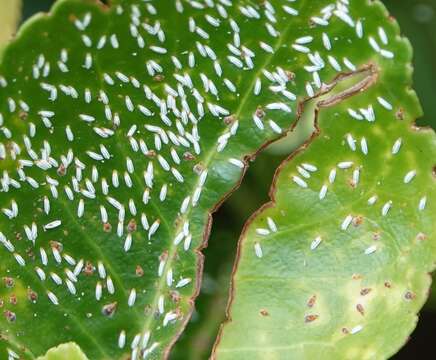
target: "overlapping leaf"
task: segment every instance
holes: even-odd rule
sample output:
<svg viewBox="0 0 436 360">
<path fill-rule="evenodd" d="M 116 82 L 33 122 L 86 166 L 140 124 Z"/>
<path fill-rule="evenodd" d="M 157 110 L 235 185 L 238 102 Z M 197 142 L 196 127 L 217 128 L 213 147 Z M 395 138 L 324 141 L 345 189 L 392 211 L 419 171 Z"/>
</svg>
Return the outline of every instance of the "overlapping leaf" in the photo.
<svg viewBox="0 0 436 360">
<path fill-rule="evenodd" d="M 214 354 L 218 359 L 362 359 L 385 358 L 395 353 L 404 343 L 416 324 L 417 314 L 427 297 L 436 255 L 434 215 L 436 211 L 436 192 L 434 168 L 436 156 L 436 139 L 432 130 L 415 128 L 413 122 L 421 113 L 415 94 L 411 91 L 410 46 L 399 36 L 397 27 L 378 2 L 352 2 L 344 9 L 350 26 L 337 25 L 342 22 L 333 16 L 323 31 L 336 40 L 333 46 L 336 54 L 350 45 L 358 49 L 349 58 L 361 69 L 366 63 L 378 74 L 346 80 L 337 85 L 337 90 L 316 101 L 316 107 L 306 106 L 318 123 L 318 130 L 310 141 L 282 164 L 277 173 L 271 192 L 272 201 L 259 210 L 248 223 L 241 238 L 229 308 L 229 321 L 223 326 Z M 304 29 L 305 34 L 319 41 L 321 35 L 316 29 Z M 385 60 L 383 49 L 388 49 L 391 60 Z M 360 30 L 359 19 L 363 19 L 363 37 Z M 308 16 L 317 14 L 313 9 L 308 9 Z"/>
<path fill-rule="evenodd" d="M 328 51 L 334 38 L 312 43 L 318 49 L 311 52 L 303 30 L 314 26 L 321 34 L 325 20 L 304 16 L 319 6 L 307 1 L 292 2 L 276 1 L 259 4 L 246 1 L 158 1 L 116 0 L 108 7 L 95 1 L 60 0 L 49 16 L 38 16 L 23 26 L 16 40 L 5 50 L 0 69 L 0 164 L 1 170 L 0 217 L 1 330 L 0 357 L 36 358 L 58 344 L 71 341 L 77 343 L 91 359 L 165 356 L 188 320 L 198 286 L 202 260 L 198 251 L 207 237 L 210 225 L 210 212 L 238 182 L 246 162 L 245 157 L 292 125 L 296 115 L 297 94 L 311 93 L 322 84 L 317 71 L 325 68 L 325 78 L 333 78 L 339 67 L 353 69 L 355 65 L 341 57 L 352 49 L 343 47 L 335 62 L 333 54 L 330 64 L 323 62 L 320 54 Z"/>
</svg>

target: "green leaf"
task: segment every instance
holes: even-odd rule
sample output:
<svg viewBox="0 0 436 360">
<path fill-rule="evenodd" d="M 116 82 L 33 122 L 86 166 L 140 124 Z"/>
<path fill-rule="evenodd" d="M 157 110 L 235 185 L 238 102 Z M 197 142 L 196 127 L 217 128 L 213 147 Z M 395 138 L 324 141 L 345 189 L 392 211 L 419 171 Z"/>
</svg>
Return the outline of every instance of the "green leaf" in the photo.
<svg viewBox="0 0 436 360">
<path fill-rule="evenodd" d="M 313 76 L 295 65 L 307 61 L 307 54 L 291 49 L 299 33 L 294 9 L 278 1 L 259 5 L 245 1 L 236 3 L 224 2 L 171 1 L 113 0 L 109 6 L 90 0 L 59 0 L 49 15 L 37 15 L 22 27 L 16 39 L 5 50 L 0 69 L 0 210 L 0 275 L 2 279 L 0 294 L 3 315 L 0 319 L 0 357 L 36 358 L 60 343 L 74 342 L 92 359 L 151 357 L 166 357 L 190 317 L 194 299 L 199 289 L 203 258 L 200 253 L 210 231 L 211 213 L 238 183 L 248 162 L 262 146 L 283 134 L 294 122 L 298 102 L 292 93 L 301 94 Z M 333 78 L 336 72 L 330 65 L 325 72 L 326 79 Z"/>
<path fill-rule="evenodd" d="M 213 353 L 219 359 L 377 359 L 390 357 L 402 346 L 416 325 L 418 312 L 427 298 L 436 256 L 435 228 L 436 198 L 435 174 L 436 138 L 432 130 L 414 127 L 413 123 L 421 111 L 415 94 L 411 89 L 411 49 L 407 41 L 399 36 L 398 27 L 378 1 L 352 1 L 347 8 L 354 23 L 363 18 L 364 37 L 360 40 L 352 26 L 345 26 L 334 14 L 327 28 L 304 28 L 298 36 L 310 34 L 318 42 L 324 31 L 335 41 L 333 48 L 339 56 L 346 55 L 358 68 L 370 63 L 377 77 L 370 73 L 337 83 L 337 90 L 305 105 L 305 111 L 311 111 L 318 127 L 312 138 L 280 166 L 271 189 L 271 202 L 265 205 L 248 221 L 241 237 L 232 286 L 228 321 L 223 325 Z M 370 45 L 373 41 L 392 52 L 393 60 L 387 60 Z M 316 2 L 317 6 L 304 8 L 305 19 L 318 13 L 324 2 Z M 360 92 L 346 93 L 354 86 L 360 88 Z M 383 32 L 387 35 L 388 43 L 383 45 Z M 370 86 L 362 86 L 365 80 L 374 83 Z"/>
<path fill-rule="evenodd" d="M 68 343 L 59 345 L 55 348 L 50 349 L 43 357 L 38 357 L 38 360 L 88 360 L 88 359 L 81 350 L 75 343 Z"/>
</svg>

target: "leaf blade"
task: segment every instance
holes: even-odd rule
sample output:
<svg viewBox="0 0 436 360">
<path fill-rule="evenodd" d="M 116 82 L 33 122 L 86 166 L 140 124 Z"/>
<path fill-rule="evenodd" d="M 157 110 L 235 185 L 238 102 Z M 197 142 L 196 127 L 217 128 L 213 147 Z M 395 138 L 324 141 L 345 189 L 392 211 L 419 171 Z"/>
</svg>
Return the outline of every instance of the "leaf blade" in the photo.
<svg viewBox="0 0 436 360">
<path fill-rule="evenodd" d="M 283 162 L 277 173 L 271 189 L 271 200 L 248 220 L 240 239 L 228 309 L 230 319 L 223 325 L 214 349 L 213 358 L 288 358 L 339 358 L 387 358 L 396 352 L 416 325 L 417 313 L 426 299 L 431 279 L 428 274 L 434 267 L 434 225 L 431 220 L 435 200 L 434 181 L 435 136 L 432 130 L 415 128 L 411 123 L 422 113 L 416 95 L 411 91 L 410 44 L 396 36 L 393 45 L 391 33 L 398 34 L 397 24 L 376 24 L 366 21 L 365 34 L 376 37 L 378 25 L 388 32 L 396 59 L 392 67 L 375 55 L 370 56 L 380 71 L 377 83 L 362 93 L 329 108 L 319 108 L 318 119 L 319 128 L 311 141 Z M 354 3 L 350 5 L 350 14 L 375 19 L 385 18 L 385 11 L 380 4 Z M 375 121 L 366 121 L 359 109 L 366 109 L 372 103 L 376 116 Z M 277 233 L 268 225 L 268 218 L 274 219 L 279 229 Z M 347 113 L 350 108 L 363 118 L 357 121 Z"/>
</svg>

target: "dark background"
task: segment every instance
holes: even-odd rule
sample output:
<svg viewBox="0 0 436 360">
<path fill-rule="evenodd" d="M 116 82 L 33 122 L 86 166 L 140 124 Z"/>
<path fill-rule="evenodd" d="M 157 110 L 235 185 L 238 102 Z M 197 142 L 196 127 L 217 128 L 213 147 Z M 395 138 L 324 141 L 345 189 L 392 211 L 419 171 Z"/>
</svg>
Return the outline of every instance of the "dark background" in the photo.
<svg viewBox="0 0 436 360">
<path fill-rule="evenodd" d="M 285 156 L 274 155 L 267 151 L 263 151 L 249 169 L 241 187 L 232 195 L 214 216 L 214 225 L 208 247 L 204 252 L 206 257 L 202 291 L 196 303 L 196 310 L 192 320 L 173 352 L 172 359 L 200 360 L 208 357 L 219 326 L 224 317 L 230 274 L 236 248 L 236 244 L 243 225 L 247 218 L 264 203 L 268 201 L 268 191 L 275 169 Z M 436 127 L 436 0 L 383 0 L 393 16 L 397 18 L 403 32 L 410 40 L 414 48 L 415 82 L 414 87 L 421 100 L 425 116 L 417 121 L 418 125 Z M 405 346 L 393 359 L 419 359 L 436 358 L 428 355 L 433 348 L 432 340 L 436 331 L 436 300 L 431 297 L 422 312 L 416 329 Z M 39 11 L 47 11 L 55 0 L 24 0 L 23 19 Z"/>
</svg>

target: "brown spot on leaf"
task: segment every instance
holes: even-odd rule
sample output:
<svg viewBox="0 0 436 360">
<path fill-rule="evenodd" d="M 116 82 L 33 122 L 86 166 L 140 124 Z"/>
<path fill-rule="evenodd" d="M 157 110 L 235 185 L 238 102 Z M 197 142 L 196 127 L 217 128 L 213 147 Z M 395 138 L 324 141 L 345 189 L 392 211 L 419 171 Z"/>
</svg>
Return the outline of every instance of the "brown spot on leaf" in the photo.
<svg viewBox="0 0 436 360">
<path fill-rule="evenodd" d="M 365 313 L 364 308 L 362 304 L 357 304 L 356 306 L 356 310 L 363 316 Z"/>
</svg>

